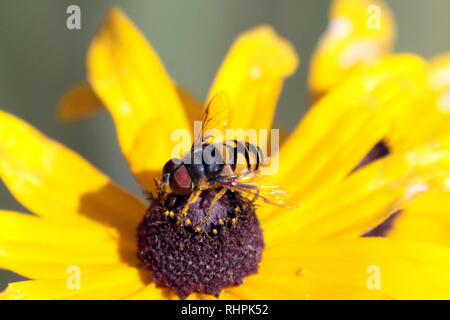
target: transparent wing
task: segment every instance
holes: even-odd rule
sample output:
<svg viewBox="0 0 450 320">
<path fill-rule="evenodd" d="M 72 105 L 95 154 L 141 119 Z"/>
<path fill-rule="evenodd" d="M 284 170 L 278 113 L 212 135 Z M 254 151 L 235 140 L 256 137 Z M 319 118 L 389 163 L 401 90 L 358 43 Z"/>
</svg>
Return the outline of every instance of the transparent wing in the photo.
<svg viewBox="0 0 450 320">
<path fill-rule="evenodd" d="M 267 176 L 262 176 L 259 172 L 253 171 L 242 173 L 242 174 L 235 179 L 231 179 L 223 182 L 218 182 L 218 184 L 233 190 L 238 191 L 251 196 L 255 196 L 267 203 L 285 208 L 297 208 L 299 203 L 286 191 L 282 189 L 277 185 L 273 184 Z"/>
<path fill-rule="evenodd" d="M 216 132 L 220 132 L 224 140 L 225 137 L 225 130 L 231 122 L 231 113 L 227 97 L 225 92 L 220 92 L 214 95 L 206 106 L 202 118 L 202 127 L 200 133 L 199 131 L 194 139 L 193 146 L 198 146 L 217 135 Z"/>
</svg>

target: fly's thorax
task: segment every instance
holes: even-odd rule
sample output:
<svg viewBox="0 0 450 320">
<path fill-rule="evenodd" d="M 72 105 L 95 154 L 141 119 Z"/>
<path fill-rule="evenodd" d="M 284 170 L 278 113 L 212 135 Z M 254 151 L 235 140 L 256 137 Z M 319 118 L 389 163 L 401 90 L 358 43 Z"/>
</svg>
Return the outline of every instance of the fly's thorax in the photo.
<svg viewBox="0 0 450 320">
<path fill-rule="evenodd" d="M 182 161 L 188 172 L 195 186 L 196 185 L 197 186 L 200 180 L 205 175 L 204 170 L 202 159 L 202 150 L 200 149 L 195 149 L 192 151 L 187 153 L 182 157 Z"/>
<path fill-rule="evenodd" d="M 182 161 L 188 172 L 194 184 L 198 186 L 203 183 L 204 185 L 206 178 L 210 178 L 219 175 L 225 166 L 225 160 L 224 162 L 223 152 L 220 147 L 220 144 L 212 143 L 208 143 L 201 146 L 188 153 L 183 156 Z"/>
</svg>

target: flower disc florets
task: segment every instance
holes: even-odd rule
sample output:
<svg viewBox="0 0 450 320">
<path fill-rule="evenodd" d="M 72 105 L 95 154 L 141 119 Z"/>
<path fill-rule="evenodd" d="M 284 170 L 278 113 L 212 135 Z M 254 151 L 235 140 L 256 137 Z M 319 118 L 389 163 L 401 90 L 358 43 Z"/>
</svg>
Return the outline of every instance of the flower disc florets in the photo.
<svg viewBox="0 0 450 320">
<path fill-rule="evenodd" d="M 237 192 L 227 191 L 219 200 L 215 202 L 210 213 L 210 206 L 218 190 L 211 189 L 202 192 L 199 198 L 191 205 L 185 216 L 181 213 L 186 203 L 188 196 L 161 196 L 153 201 L 138 229 L 138 257 L 141 261 L 152 273 L 152 278 L 158 285 L 170 288 L 179 296 L 183 298 L 194 292 L 210 294 L 217 296 L 224 288 L 241 284 L 246 276 L 257 272 L 264 246 L 263 233 L 255 213 L 255 208 L 252 202 Z"/>
</svg>

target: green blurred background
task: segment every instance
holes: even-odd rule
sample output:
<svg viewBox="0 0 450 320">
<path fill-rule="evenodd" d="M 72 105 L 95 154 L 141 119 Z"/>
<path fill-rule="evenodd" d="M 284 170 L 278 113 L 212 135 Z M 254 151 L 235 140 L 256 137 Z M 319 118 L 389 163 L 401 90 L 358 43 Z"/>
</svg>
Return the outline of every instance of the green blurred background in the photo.
<svg viewBox="0 0 450 320">
<path fill-rule="evenodd" d="M 200 98 L 204 98 L 217 69 L 234 38 L 242 31 L 259 24 L 271 24 L 282 35 L 292 41 L 301 58 L 301 65 L 296 74 L 287 80 L 277 111 L 276 123 L 287 129 L 293 129 L 305 111 L 308 103 L 306 83 L 309 60 L 318 38 L 326 26 L 329 0 L 193 0 L 187 1 L 161 0 L 96 1 L 28 0 L 0 0 L 0 107 L 24 119 L 50 136 L 62 142 L 81 154 L 123 186 L 141 195 L 140 191 L 128 171 L 119 151 L 112 122 L 106 111 L 88 120 L 68 125 L 59 124 L 56 115 L 56 105 L 61 95 L 68 87 L 85 79 L 84 57 L 88 45 L 109 7 L 117 3 L 131 18 L 148 38 L 158 52 L 171 76 Z M 392 0 L 387 2 L 391 7 L 396 17 L 398 32 L 396 51 L 410 51 L 418 53 L 428 58 L 450 49 L 450 0 Z M 66 25 L 66 9 L 72 3 L 81 7 L 81 30 L 67 30 Z M 0 188 L 0 208 L 25 211 L 10 195 L 1 183 Z M 13 273 L 0 270 L 0 291 L 6 286 L 7 282 L 22 279 Z"/>
</svg>

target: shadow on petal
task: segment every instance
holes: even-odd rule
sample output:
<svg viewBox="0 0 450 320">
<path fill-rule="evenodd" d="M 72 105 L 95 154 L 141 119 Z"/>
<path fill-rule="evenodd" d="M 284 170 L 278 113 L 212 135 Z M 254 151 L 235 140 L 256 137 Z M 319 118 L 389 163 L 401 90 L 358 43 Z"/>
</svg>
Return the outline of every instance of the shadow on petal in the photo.
<svg viewBox="0 0 450 320">
<path fill-rule="evenodd" d="M 149 271 L 143 268 L 136 256 L 137 245 L 136 232 L 139 223 L 146 213 L 146 208 L 137 198 L 131 197 L 127 194 L 123 195 L 118 193 L 116 197 L 111 197 L 111 193 L 118 187 L 112 183 L 108 183 L 96 191 L 86 193 L 81 196 L 79 204 L 79 213 L 85 216 L 89 219 L 99 223 L 112 230 L 111 235 L 112 239 L 117 242 L 117 247 L 120 258 L 123 263 L 141 269 L 141 276 L 143 283 L 151 283 L 151 275 Z M 123 212 L 119 209 L 117 208 L 124 208 Z"/>
</svg>

